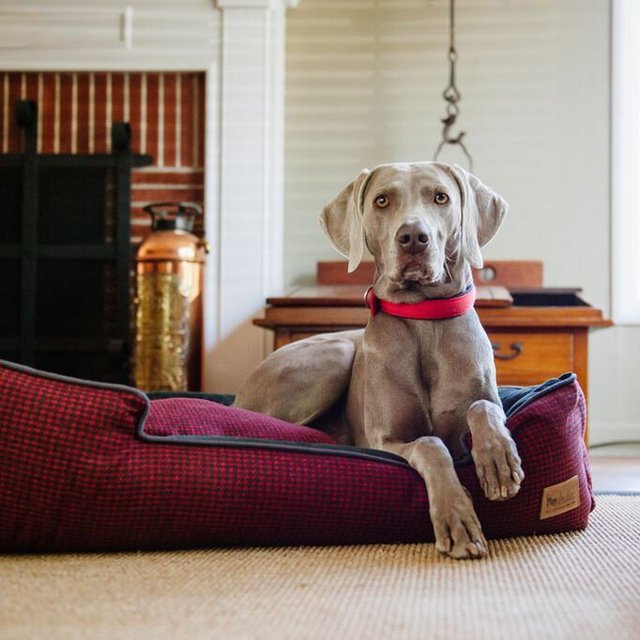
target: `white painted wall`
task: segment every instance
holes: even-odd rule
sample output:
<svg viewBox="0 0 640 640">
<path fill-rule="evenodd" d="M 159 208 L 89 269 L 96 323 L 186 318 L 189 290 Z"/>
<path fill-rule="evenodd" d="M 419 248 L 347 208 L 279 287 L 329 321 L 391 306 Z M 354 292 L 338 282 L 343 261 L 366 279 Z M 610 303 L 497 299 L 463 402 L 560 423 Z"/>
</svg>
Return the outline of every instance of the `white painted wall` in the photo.
<svg viewBox="0 0 640 640">
<path fill-rule="evenodd" d="M 207 345 L 204 356 L 204 376 L 207 390 L 234 392 L 250 372 L 266 355 L 268 346 L 266 333 L 251 322 L 261 312 L 267 297 L 282 292 L 283 158 L 284 44 L 284 25 L 285 3 L 281 0 L 217 0 L 223 10 L 221 39 L 222 43 L 219 88 L 219 129 L 210 136 L 219 142 L 219 158 L 207 158 L 219 167 L 216 188 L 220 214 L 208 228 L 215 236 L 218 255 L 208 280 L 208 306 L 205 310 Z"/>
<path fill-rule="evenodd" d="M 458 83 L 462 95 L 460 124 L 475 162 L 475 172 L 509 201 L 512 208 L 498 236 L 484 251 L 488 259 L 543 259 L 546 285 L 583 287 L 588 297 L 608 314 L 610 309 L 610 120 L 609 113 L 610 51 L 610 4 L 608 0 L 457 0 Z M 431 159 L 439 140 L 444 104 L 440 94 L 447 84 L 448 0 L 304 0 L 288 19 L 285 181 L 285 282 L 290 284 L 312 280 L 317 259 L 337 259 L 315 221 L 322 206 L 364 167 L 395 160 Z M 640 396 L 634 386 L 640 366 L 640 327 L 627 327 L 592 331 L 590 341 L 590 426 L 593 441 L 621 437 L 640 437 Z"/>
</svg>

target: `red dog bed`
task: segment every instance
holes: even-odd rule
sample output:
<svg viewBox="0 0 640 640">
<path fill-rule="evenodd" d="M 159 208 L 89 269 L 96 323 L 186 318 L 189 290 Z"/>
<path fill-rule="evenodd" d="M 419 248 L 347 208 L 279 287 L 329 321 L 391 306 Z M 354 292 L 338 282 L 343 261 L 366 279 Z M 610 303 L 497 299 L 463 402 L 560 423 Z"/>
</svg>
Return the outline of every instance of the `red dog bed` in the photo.
<svg viewBox="0 0 640 640">
<path fill-rule="evenodd" d="M 387 453 L 336 445 L 327 434 L 197 397 L 152 399 L 135 389 L 64 378 L 0 361 L 0 550 L 7 552 L 114 550 L 180 548 L 219 545 L 274 545 L 433 541 L 433 533 L 428 514 L 428 496 L 421 479 L 402 459 Z M 573 374 L 567 374 L 536 388 L 501 388 L 501 395 L 527 476 L 518 495 L 510 501 L 493 504 L 484 498 L 471 463 L 457 467 L 460 479 L 470 492 L 487 538 L 583 529 L 594 504 L 584 439 L 585 400 Z"/>
</svg>

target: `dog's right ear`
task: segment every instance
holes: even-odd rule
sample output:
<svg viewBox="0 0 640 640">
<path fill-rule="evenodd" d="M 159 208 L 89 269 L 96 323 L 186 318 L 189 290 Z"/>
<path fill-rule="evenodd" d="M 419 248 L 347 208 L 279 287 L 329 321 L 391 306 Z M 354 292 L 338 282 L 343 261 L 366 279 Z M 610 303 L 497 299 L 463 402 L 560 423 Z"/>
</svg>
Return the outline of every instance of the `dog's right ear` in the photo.
<svg viewBox="0 0 640 640">
<path fill-rule="evenodd" d="M 363 196 L 371 171 L 363 169 L 357 178 L 352 182 L 339 194 L 325 206 L 320 216 L 319 221 L 326 235 L 336 250 L 349 259 L 348 272 L 350 273 L 356 269 L 363 257 L 365 243 L 363 219 L 364 215 Z"/>
</svg>

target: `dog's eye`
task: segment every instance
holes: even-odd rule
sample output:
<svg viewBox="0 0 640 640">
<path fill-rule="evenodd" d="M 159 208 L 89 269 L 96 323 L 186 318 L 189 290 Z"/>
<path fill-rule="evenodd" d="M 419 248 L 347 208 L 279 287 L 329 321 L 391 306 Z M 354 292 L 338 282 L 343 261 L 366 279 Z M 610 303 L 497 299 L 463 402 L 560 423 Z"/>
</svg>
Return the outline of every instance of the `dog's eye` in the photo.
<svg viewBox="0 0 640 640">
<path fill-rule="evenodd" d="M 386 208 L 389 204 L 390 202 L 388 196 L 384 194 L 380 194 L 374 200 L 376 207 L 381 208 Z"/>
<path fill-rule="evenodd" d="M 439 205 L 444 205 L 448 203 L 449 201 L 449 197 L 446 193 L 442 192 L 436 192 L 434 199 L 434 202 Z"/>
</svg>

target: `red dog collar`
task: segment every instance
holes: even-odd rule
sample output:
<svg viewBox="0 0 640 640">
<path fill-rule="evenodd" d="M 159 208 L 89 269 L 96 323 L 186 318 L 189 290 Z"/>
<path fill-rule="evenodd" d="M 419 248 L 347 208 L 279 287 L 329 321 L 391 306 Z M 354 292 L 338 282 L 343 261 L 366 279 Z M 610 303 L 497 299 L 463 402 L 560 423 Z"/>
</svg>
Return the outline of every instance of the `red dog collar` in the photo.
<svg viewBox="0 0 640 640">
<path fill-rule="evenodd" d="M 379 311 L 395 316 L 410 319 L 421 319 L 428 320 L 453 318 L 461 315 L 473 308 L 476 295 L 476 288 L 472 285 L 468 290 L 452 298 L 438 299 L 429 299 L 414 303 L 394 303 L 378 298 L 375 294 L 371 285 L 365 294 L 365 302 L 373 316 Z"/>
</svg>

